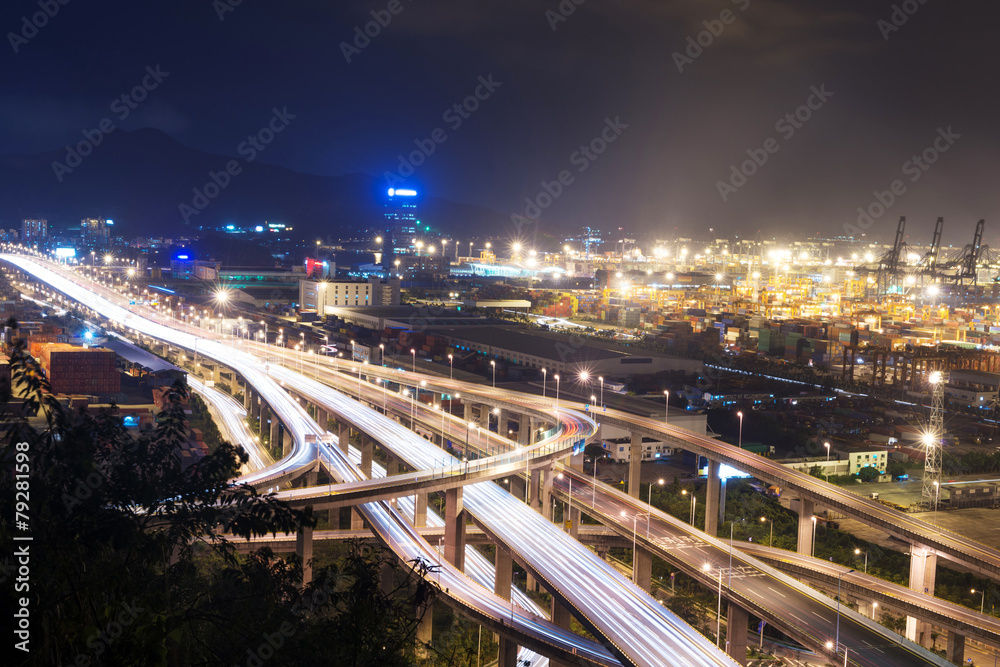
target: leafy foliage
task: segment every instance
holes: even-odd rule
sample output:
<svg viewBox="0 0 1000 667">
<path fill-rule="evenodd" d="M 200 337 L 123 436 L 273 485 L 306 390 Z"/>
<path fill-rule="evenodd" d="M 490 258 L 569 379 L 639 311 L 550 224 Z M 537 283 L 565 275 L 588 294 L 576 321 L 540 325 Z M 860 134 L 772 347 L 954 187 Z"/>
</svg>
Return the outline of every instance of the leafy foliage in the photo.
<svg viewBox="0 0 1000 667">
<path fill-rule="evenodd" d="M 414 662 L 416 625 L 436 594 L 422 562 L 401 569 L 385 551 L 353 545 L 348 555 L 316 572 L 312 583 L 302 587 L 302 564 L 294 555 L 282 560 L 265 547 L 242 555 L 234 542 L 215 531 L 218 527 L 241 539 L 294 531 L 316 523 L 310 511 L 295 511 L 273 497 L 232 481 L 248 454 L 223 440 L 215 452 L 189 467 L 181 466 L 178 447 L 189 435 L 182 403 L 188 394 L 184 384 L 175 384 L 153 430 L 134 439 L 110 409 L 96 415 L 66 410 L 52 393 L 43 371 L 22 346 L 15 347 L 11 358 L 12 382 L 23 397 L 19 414 L 8 425 L 8 440 L 0 455 L 5 471 L 0 477 L 0 539 L 11 554 L 15 532 L 24 535 L 23 528 L 12 524 L 16 481 L 13 473 L 16 452 L 29 451 L 30 590 L 16 594 L 9 584 L 0 593 L 4 609 L 15 609 L 15 595 L 29 595 L 31 614 L 31 652 L 12 656 L 3 664 L 108 664 L 165 665 L 243 664 L 292 665 L 408 665 Z M 378 584 L 388 570 L 396 585 L 385 592 Z"/>
</svg>

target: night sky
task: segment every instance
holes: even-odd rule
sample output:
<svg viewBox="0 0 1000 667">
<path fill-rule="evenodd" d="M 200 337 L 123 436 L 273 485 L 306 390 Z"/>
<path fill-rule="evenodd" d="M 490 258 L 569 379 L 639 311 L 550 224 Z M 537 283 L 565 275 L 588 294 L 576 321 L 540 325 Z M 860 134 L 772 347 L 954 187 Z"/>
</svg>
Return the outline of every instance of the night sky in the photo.
<svg viewBox="0 0 1000 667">
<path fill-rule="evenodd" d="M 526 212 L 525 198 L 549 191 L 557 193 L 538 221 L 539 228 L 622 227 L 638 235 L 727 235 L 838 234 L 898 178 L 903 192 L 866 231 L 889 239 L 901 214 L 910 220 L 910 242 L 927 241 L 936 216 L 946 216 L 946 243 L 967 244 L 977 219 L 987 218 L 987 239 L 997 246 L 997 83 L 1000 64 L 997 3 L 933 0 L 883 1 L 745 0 L 487 1 L 401 0 L 366 2 L 223 0 L 155 2 L 7 0 L 0 13 L 5 40 L 0 50 L 0 153 L 35 153 L 59 149 L 108 116 L 121 128 L 156 127 L 193 149 L 236 156 L 240 142 L 266 125 L 276 108 L 296 116 L 258 159 L 300 171 L 326 175 L 365 173 L 379 176 L 399 169 L 399 155 L 417 151 L 416 140 L 435 149 L 406 181 L 438 197 L 489 207 L 506 215 Z M 122 122 L 111 102 L 139 84 L 156 65 L 168 74 Z M 21 40 L 22 20 L 49 2 L 59 10 L 28 40 Z M 924 169 L 907 162 L 936 144 L 949 148 Z M 730 171 L 754 156 L 765 163 L 743 182 Z M 811 101 L 805 122 L 781 120 Z M 452 109 L 470 96 L 471 113 Z M 355 40 L 366 23 L 374 36 Z M 376 27 L 371 11 L 388 24 Z"/>
</svg>

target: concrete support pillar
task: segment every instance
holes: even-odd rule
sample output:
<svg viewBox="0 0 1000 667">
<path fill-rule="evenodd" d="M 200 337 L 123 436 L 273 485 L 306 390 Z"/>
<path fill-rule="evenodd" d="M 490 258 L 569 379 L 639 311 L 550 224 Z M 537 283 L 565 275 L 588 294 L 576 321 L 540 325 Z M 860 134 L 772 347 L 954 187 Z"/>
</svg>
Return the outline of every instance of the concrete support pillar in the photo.
<svg viewBox="0 0 1000 667">
<path fill-rule="evenodd" d="M 243 404 L 244 408 L 249 414 L 251 405 L 253 400 L 253 393 L 250 385 L 245 383 L 243 391 Z"/>
<path fill-rule="evenodd" d="M 651 592 L 652 562 L 652 553 L 640 546 L 637 546 L 633 555 L 633 583 L 647 592 Z"/>
<path fill-rule="evenodd" d="M 523 413 L 518 416 L 518 432 L 517 441 L 520 446 L 527 446 L 530 441 L 531 425 L 530 420 L 528 415 Z"/>
<path fill-rule="evenodd" d="M 318 475 L 318 468 L 306 473 L 304 478 L 305 482 L 305 486 L 310 487 L 317 485 Z"/>
<path fill-rule="evenodd" d="M 354 508 L 352 508 L 351 513 L 351 530 L 362 530 L 364 527 L 364 522 L 363 518 L 358 511 Z"/>
<path fill-rule="evenodd" d="M 555 476 L 555 471 L 551 464 L 548 468 L 544 469 L 544 475 L 540 490 L 539 500 L 543 517 L 550 521 L 552 520 L 553 506 L 553 500 L 552 489 Z"/>
<path fill-rule="evenodd" d="M 501 409 L 498 418 L 497 434 L 502 437 L 507 438 L 508 434 L 510 417 L 508 409 Z"/>
<path fill-rule="evenodd" d="M 273 413 L 270 420 L 270 445 L 272 449 L 274 449 L 281 445 L 281 438 L 282 434 L 281 429 L 281 423 Z"/>
<path fill-rule="evenodd" d="M 551 596 L 551 621 L 558 626 L 567 629 L 569 629 L 571 625 L 571 614 L 569 608 L 559 602 L 555 596 Z"/>
<path fill-rule="evenodd" d="M 415 494 L 414 513 L 414 527 L 426 527 L 427 523 L 427 493 L 425 492 Z"/>
<path fill-rule="evenodd" d="M 465 543 L 465 518 L 462 489 L 461 487 L 446 489 L 445 496 L 445 558 L 460 571 L 464 571 Z"/>
<path fill-rule="evenodd" d="M 266 404 L 262 399 L 258 407 L 258 422 L 260 436 L 269 435 L 269 426 L 268 422 L 270 418 L 270 410 Z"/>
<path fill-rule="evenodd" d="M 630 496 L 637 498 L 640 496 L 641 481 L 642 443 L 642 435 L 632 431 L 629 453 L 628 486 L 627 491 Z"/>
<path fill-rule="evenodd" d="M 429 647 L 433 638 L 433 607 L 428 605 L 417 608 L 417 613 L 420 619 L 416 631 L 417 656 L 421 661 L 426 659 L 430 654 Z"/>
<path fill-rule="evenodd" d="M 349 451 L 350 435 L 350 426 L 342 420 L 338 420 L 338 444 L 343 453 L 347 455 Z"/>
<path fill-rule="evenodd" d="M 380 570 L 380 588 L 382 593 L 388 597 L 392 594 L 396 587 L 395 580 L 395 570 L 391 562 L 386 561 L 382 563 Z"/>
<path fill-rule="evenodd" d="M 543 510 L 540 502 L 539 502 L 541 490 L 541 477 L 542 473 L 541 469 L 535 469 L 530 471 L 529 500 L 529 506 L 533 508 L 536 511 L 541 513 Z"/>
<path fill-rule="evenodd" d="M 511 640 L 501 636 L 499 640 L 499 651 L 497 665 L 499 667 L 516 667 L 518 651 L 518 645 Z"/>
<path fill-rule="evenodd" d="M 729 601 L 727 615 L 727 632 L 726 652 L 734 661 L 743 666 L 747 665 L 747 642 L 749 616 L 747 610 Z"/>
<path fill-rule="evenodd" d="M 325 409 L 318 406 L 316 408 L 316 419 L 317 423 L 322 430 L 326 431 L 328 427 L 329 416 Z"/>
<path fill-rule="evenodd" d="M 373 449 L 374 445 L 373 441 L 367 435 L 361 435 L 361 460 L 360 469 L 363 475 L 368 478 L 371 478 L 372 474 Z"/>
<path fill-rule="evenodd" d="M 948 634 L 946 654 L 946 659 L 954 665 L 964 665 L 964 657 L 966 637 L 953 631 L 949 631 Z"/>
<path fill-rule="evenodd" d="M 280 436 L 282 444 L 282 458 L 286 457 L 290 455 L 294 446 L 294 440 L 291 433 L 282 427 Z"/>
<path fill-rule="evenodd" d="M 387 476 L 399 475 L 400 463 L 399 459 L 390 453 L 387 453 L 387 464 L 386 468 L 387 472 Z"/>
<path fill-rule="evenodd" d="M 800 497 L 799 504 L 798 534 L 797 549 L 797 553 L 804 555 L 813 556 L 814 509 L 814 502 Z"/>
<path fill-rule="evenodd" d="M 569 517 L 570 521 L 568 533 L 574 538 L 578 538 L 580 523 L 582 518 L 580 509 L 575 506 L 569 511 Z"/>
<path fill-rule="evenodd" d="M 511 600 L 512 587 L 513 561 L 509 553 L 504 550 L 500 546 L 496 546 L 495 561 L 495 582 L 494 593 L 498 596 L 506 600 Z"/>
<path fill-rule="evenodd" d="M 918 592 L 933 596 L 935 589 L 937 554 L 931 550 L 913 547 L 911 545 L 910 554 L 911 558 L 909 587 Z M 930 623 L 908 616 L 905 637 L 925 647 L 929 645 L 930 639 Z"/>
<path fill-rule="evenodd" d="M 719 473 L 720 469 L 720 464 L 716 461 L 709 459 L 706 499 L 706 504 L 705 533 L 713 537 L 717 537 L 718 527 L 718 511 L 720 487 Z"/>
<path fill-rule="evenodd" d="M 466 398 L 463 402 L 463 418 L 466 423 L 473 421 L 472 408 L 472 403 Z"/>
<path fill-rule="evenodd" d="M 298 529 L 296 536 L 296 553 L 302 561 L 303 573 L 302 584 L 307 586 L 312 580 L 313 574 L 311 561 L 313 557 L 313 531 L 312 527 L 303 526 Z"/>
</svg>

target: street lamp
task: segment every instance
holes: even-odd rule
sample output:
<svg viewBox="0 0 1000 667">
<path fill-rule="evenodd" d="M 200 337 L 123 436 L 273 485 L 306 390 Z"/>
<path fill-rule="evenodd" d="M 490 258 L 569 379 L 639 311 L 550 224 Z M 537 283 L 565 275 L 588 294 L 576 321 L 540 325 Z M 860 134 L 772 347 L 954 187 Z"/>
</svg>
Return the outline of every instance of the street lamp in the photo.
<svg viewBox="0 0 1000 667">
<path fill-rule="evenodd" d="M 492 370 L 492 386 L 495 390 L 496 370 L 496 365 L 494 360 L 491 360 L 490 363 Z"/>
<path fill-rule="evenodd" d="M 415 373 L 415 349 L 411 348 L 410 352 L 411 352 L 412 361 L 411 366 L 411 372 Z"/>
<path fill-rule="evenodd" d="M 830 458 L 830 448 L 831 446 L 829 442 L 824 442 L 824 446 L 826 449 L 826 462 L 827 464 L 825 469 L 826 475 L 826 480 L 828 484 L 829 478 L 829 466 L 828 466 Z"/>
<path fill-rule="evenodd" d="M 557 409 L 558 408 L 559 396 L 560 377 L 559 374 L 554 374 L 554 378 L 556 381 L 557 386 L 556 395 L 556 399 L 555 403 Z"/>
<path fill-rule="evenodd" d="M 598 378 L 600 385 L 600 404 L 603 410 L 604 403 L 603 400 L 603 390 L 604 380 L 603 376 L 599 376 Z"/>
<path fill-rule="evenodd" d="M 933 481 L 933 485 L 935 488 L 935 499 L 934 508 L 935 516 L 937 511 L 939 502 L 940 484 L 938 481 Z"/>
<path fill-rule="evenodd" d="M 739 419 L 739 429 L 738 444 L 739 448 L 742 448 L 742 437 L 743 415 L 742 411 L 737 411 L 737 415 Z"/>
<path fill-rule="evenodd" d="M 768 544 L 769 548 L 773 546 L 773 519 L 770 523 L 770 535 Z M 761 517 L 760 521 L 763 523 L 768 522 L 767 517 Z"/>
<path fill-rule="evenodd" d="M 653 486 L 652 482 L 649 486 L 649 489 L 647 503 L 649 505 L 651 505 L 651 493 Z M 659 479 L 657 483 L 661 486 L 663 486 L 665 482 L 663 478 Z"/>
<path fill-rule="evenodd" d="M 842 572 L 838 574 L 837 612 L 836 627 L 835 654 L 839 653 L 839 637 L 840 615 L 840 597 L 842 578 L 844 574 L 849 574 L 856 571 L 852 569 L 846 572 Z M 845 655 L 845 662 L 846 660 L 846 653 Z"/>
<path fill-rule="evenodd" d="M 450 379 L 453 379 L 453 356 L 454 355 L 450 354 L 448 356 L 450 368 Z"/>
<path fill-rule="evenodd" d="M 690 520 L 690 524 L 694 527 L 695 519 L 695 514 L 696 502 L 697 498 L 693 491 L 690 493 L 691 497 Z M 688 495 L 689 493 L 687 489 L 682 490 L 682 495 Z"/>
<path fill-rule="evenodd" d="M 722 572 L 722 568 L 718 567 L 718 597 L 717 620 L 717 647 L 720 647 L 721 635 L 721 594 Z M 703 570 L 707 573 L 711 571 L 711 564 L 706 562 L 703 566 Z"/>
<path fill-rule="evenodd" d="M 379 344 L 380 354 L 380 366 L 384 368 L 384 344 Z"/>
<path fill-rule="evenodd" d="M 876 610 L 878 606 L 878 602 L 873 602 L 872 605 L 872 619 L 874 622 L 876 614 Z"/>
<path fill-rule="evenodd" d="M 978 593 L 981 594 L 981 606 L 980 613 L 983 614 L 985 595 L 985 590 L 979 591 L 975 589 L 971 589 L 970 593 L 974 594 Z"/>
<path fill-rule="evenodd" d="M 545 398 L 546 394 L 547 369 L 543 368 L 541 371 L 543 375 L 543 398 Z"/>
<path fill-rule="evenodd" d="M 669 412 L 669 391 L 664 389 L 665 403 L 665 424 L 669 423 L 668 422 Z"/>
<path fill-rule="evenodd" d="M 866 549 L 864 552 L 865 557 L 864 566 L 864 573 L 867 574 L 867 571 L 868 553 Z M 854 555 L 859 555 L 862 553 L 860 549 L 856 548 L 854 553 L 856 554 Z"/>
</svg>

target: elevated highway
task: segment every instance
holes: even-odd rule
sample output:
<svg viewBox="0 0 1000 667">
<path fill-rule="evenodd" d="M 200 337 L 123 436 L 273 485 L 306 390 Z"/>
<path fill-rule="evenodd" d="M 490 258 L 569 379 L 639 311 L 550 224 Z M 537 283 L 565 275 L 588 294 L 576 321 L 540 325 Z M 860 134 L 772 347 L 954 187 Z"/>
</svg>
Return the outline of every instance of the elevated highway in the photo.
<svg viewBox="0 0 1000 667">
<path fill-rule="evenodd" d="M 519 557 L 530 563 L 542 579 L 622 663 L 630 665 L 734 665 L 724 653 L 580 545 L 493 484 L 475 484 L 466 488 L 465 506 Z M 298 403 L 290 398 L 252 355 L 238 352 L 221 340 L 207 340 L 184 325 L 149 313 L 133 313 L 114 294 L 100 295 L 93 285 L 83 286 L 54 266 L 16 254 L 0 257 L 117 324 L 214 359 L 237 371 L 265 399 L 291 434 L 294 444 L 278 471 L 270 467 L 250 477 L 278 484 L 285 470 L 311 466 L 316 460 L 340 481 L 360 480 L 360 470 L 337 449 L 323 442 L 326 435 Z M 465 606 L 465 612 L 488 627 L 522 642 L 541 644 L 550 655 L 570 664 L 607 663 L 606 656 L 595 654 L 567 630 L 561 636 L 557 629 L 522 611 L 517 612 L 502 598 L 488 593 L 446 562 L 438 575 L 453 604 Z M 369 502 L 357 507 L 373 530 L 405 562 L 420 558 L 432 560 L 432 548 L 387 502 Z M 419 448 L 432 445 L 410 432 L 411 453 L 421 467 L 433 467 L 435 455 Z M 373 411 L 367 417 L 374 421 L 392 422 Z M 337 395 L 327 388 L 323 394 Z"/>
</svg>

